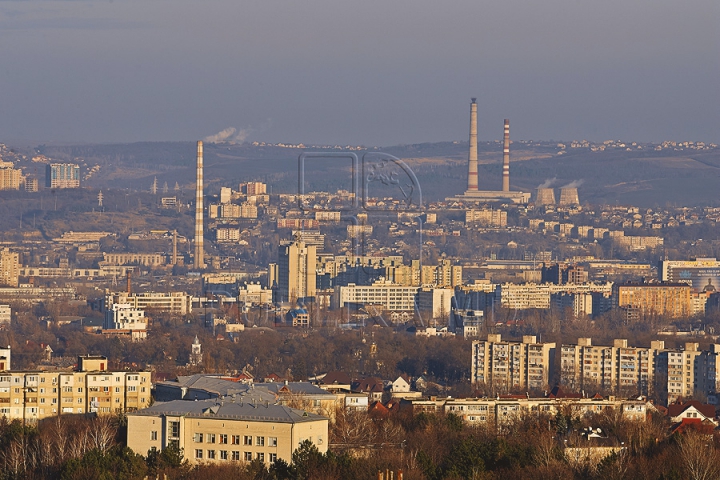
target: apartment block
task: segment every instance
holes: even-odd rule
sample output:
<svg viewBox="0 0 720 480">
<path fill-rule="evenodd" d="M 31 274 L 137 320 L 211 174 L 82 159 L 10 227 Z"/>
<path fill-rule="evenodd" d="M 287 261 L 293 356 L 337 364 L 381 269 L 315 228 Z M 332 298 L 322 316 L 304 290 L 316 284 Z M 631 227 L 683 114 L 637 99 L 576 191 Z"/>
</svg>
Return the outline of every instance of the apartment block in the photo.
<svg viewBox="0 0 720 480">
<path fill-rule="evenodd" d="M 485 385 L 497 392 L 508 392 L 512 390 L 535 389 L 546 389 L 554 375 L 555 343 L 538 343 L 536 336 L 524 336 L 521 342 L 502 341 L 500 334 L 489 334 L 487 341 L 473 341 L 472 346 L 471 381 L 476 385 Z"/>
<path fill-rule="evenodd" d="M 46 188 L 79 188 L 80 184 L 80 170 L 79 165 L 66 163 L 57 163 L 53 164 L 48 164 L 46 168 Z"/>
<path fill-rule="evenodd" d="M 653 407 L 644 400 L 621 400 L 613 397 L 603 398 L 580 398 L 566 399 L 544 398 L 505 398 L 501 396 L 497 398 L 467 399 L 447 399 L 443 402 L 442 409 L 446 413 L 451 413 L 460 417 L 468 425 L 490 425 L 501 430 L 504 425 L 519 420 L 521 416 L 530 414 L 555 416 L 557 412 L 569 409 L 581 417 L 590 414 L 599 414 L 606 410 L 620 412 L 625 419 L 636 421 L 645 421 L 648 413 Z"/>
<path fill-rule="evenodd" d="M 692 311 L 691 294 L 692 286 L 685 284 L 673 284 L 664 283 L 660 284 L 614 284 L 613 289 L 613 307 L 627 309 L 630 314 L 640 317 L 650 315 L 668 316 L 675 318 L 688 317 Z"/>
<path fill-rule="evenodd" d="M 13 372 L 9 371 L 0 373 L 0 416 L 4 416 L 9 420 L 20 420 L 24 422 L 33 422 L 46 418 L 64 414 L 84 414 L 88 413 L 111 414 L 138 410 L 149 405 L 151 387 L 150 372 L 111 372 L 98 370 L 94 371 Z"/>
<path fill-rule="evenodd" d="M 19 253 L 10 251 L 9 248 L 3 248 L 0 252 L 0 285 L 14 287 L 18 287 L 19 283 L 19 278 L 20 264 Z"/>
<path fill-rule="evenodd" d="M 580 338 L 576 345 L 561 345 L 561 383 L 577 393 L 583 391 L 588 394 L 604 391 L 621 394 L 632 395 L 636 394 L 649 395 L 653 390 L 657 354 L 664 349 L 664 341 L 652 342 L 650 348 L 629 347 L 626 339 L 616 339 L 612 346 L 604 346 L 592 345 L 592 338 Z"/>
</svg>

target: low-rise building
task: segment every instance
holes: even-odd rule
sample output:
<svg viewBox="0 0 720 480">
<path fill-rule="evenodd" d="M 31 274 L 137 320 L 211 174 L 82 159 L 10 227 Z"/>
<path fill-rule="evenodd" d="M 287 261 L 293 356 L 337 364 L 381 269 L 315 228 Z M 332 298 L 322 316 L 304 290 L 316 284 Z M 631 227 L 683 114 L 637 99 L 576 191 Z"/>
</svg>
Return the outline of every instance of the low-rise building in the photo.
<svg viewBox="0 0 720 480">
<path fill-rule="evenodd" d="M 233 402 L 230 398 L 221 401 L 211 400 L 189 402 L 180 400 L 154 405 L 149 408 L 128 415 L 128 447 L 137 453 L 145 455 L 152 450 L 161 451 L 171 445 L 179 447 L 190 464 L 220 464 L 232 461 L 248 461 L 257 460 L 268 465 L 278 460 L 292 462 L 292 454 L 306 439 L 315 444 L 321 453 L 326 453 L 328 446 L 328 418 L 282 405 L 266 403 Z"/>
</svg>

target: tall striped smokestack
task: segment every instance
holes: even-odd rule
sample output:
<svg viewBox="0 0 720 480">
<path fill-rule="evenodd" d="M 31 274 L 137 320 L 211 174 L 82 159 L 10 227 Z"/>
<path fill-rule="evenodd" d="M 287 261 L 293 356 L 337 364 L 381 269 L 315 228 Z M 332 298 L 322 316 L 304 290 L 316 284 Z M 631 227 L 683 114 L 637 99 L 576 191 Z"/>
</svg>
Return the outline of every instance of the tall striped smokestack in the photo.
<svg viewBox="0 0 720 480">
<path fill-rule="evenodd" d="M 194 269 L 201 269 L 205 267 L 204 260 L 204 256 L 203 239 L 204 235 L 203 202 L 203 141 L 197 141 L 197 161 L 196 184 L 196 194 L 195 239 Z"/>
<path fill-rule="evenodd" d="M 470 130 L 468 168 L 468 182 L 467 191 L 478 191 L 478 181 L 477 158 L 477 109 L 476 98 L 471 98 Z"/>
<path fill-rule="evenodd" d="M 510 154 L 509 120 L 505 118 L 504 123 L 504 136 L 503 159 L 502 186 L 502 192 L 510 192 L 510 176 L 509 172 Z"/>
</svg>

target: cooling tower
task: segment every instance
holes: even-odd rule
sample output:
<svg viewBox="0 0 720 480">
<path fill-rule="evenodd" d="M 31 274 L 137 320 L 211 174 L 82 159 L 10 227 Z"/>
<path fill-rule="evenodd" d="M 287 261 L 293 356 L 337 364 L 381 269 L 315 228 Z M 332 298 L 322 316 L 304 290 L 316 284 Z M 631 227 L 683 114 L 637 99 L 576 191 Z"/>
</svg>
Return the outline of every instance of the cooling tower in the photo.
<svg viewBox="0 0 720 480">
<path fill-rule="evenodd" d="M 471 101 L 470 129 L 468 167 L 468 177 L 467 192 L 474 192 L 478 191 L 478 180 L 477 157 L 478 148 L 477 143 L 477 109 L 476 98 L 472 98 Z"/>
<path fill-rule="evenodd" d="M 574 187 L 564 187 L 560 189 L 560 196 L 559 205 L 579 205 L 578 189 Z"/>
<path fill-rule="evenodd" d="M 535 203 L 536 206 L 547 205 L 555 205 L 555 200 L 554 189 L 550 188 L 538 188 L 537 191 Z"/>
<path fill-rule="evenodd" d="M 204 234 L 203 203 L 203 141 L 197 141 L 197 161 L 196 184 L 196 201 L 195 242 L 194 269 L 201 269 L 205 267 L 204 260 L 204 244 L 203 246 Z"/>
</svg>

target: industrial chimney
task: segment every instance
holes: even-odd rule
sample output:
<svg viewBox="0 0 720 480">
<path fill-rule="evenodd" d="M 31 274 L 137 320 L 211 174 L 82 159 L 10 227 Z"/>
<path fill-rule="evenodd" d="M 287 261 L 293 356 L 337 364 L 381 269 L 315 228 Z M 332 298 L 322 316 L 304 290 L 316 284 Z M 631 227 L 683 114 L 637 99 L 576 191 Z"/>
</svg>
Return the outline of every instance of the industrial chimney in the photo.
<svg viewBox="0 0 720 480">
<path fill-rule="evenodd" d="M 197 141 L 197 161 L 196 184 L 196 207 L 195 236 L 194 269 L 202 269 L 205 267 L 204 260 L 204 251 L 203 244 L 204 230 L 203 207 L 203 141 Z"/>
<path fill-rule="evenodd" d="M 510 176 L 509 171 L 510 151 L 509 124 L 509 120 L 505 118 L 504 123 L 504 136 L 503 159 L 502 186 L 502 192 L 510 192 Z"/>
<path fill-rule="evenodd" d="M 474 192 L 478 191 L 478 179 L 477 156 L 477 109 L 476 98 L 471 98 L 470 130 L 468 168 L 468 179 L 467 192 Z"/>
</svg>

